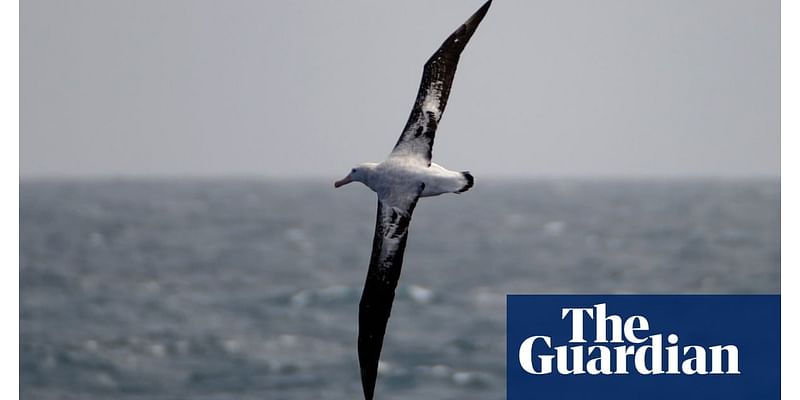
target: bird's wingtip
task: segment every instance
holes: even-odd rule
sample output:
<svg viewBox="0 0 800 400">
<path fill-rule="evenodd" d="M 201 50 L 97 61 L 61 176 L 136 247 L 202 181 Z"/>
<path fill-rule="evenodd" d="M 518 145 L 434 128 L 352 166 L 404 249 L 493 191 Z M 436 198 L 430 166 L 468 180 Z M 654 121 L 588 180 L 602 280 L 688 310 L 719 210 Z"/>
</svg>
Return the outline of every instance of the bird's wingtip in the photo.
<svg viewBox="0 0 800 400">
<path fill-rule="evenodd" d="M 481 6 L 469 19 L 465 24 L 466 25 L 470 26 L 479 24 L 480 22 L 487 13 L 491 5 L 492 1 L 493 0 L 489 0 Z"/>
<path fill-rule="evenodd" d="M 459 37 L 459 39 L 464 39 L 464 45 L 472 35 L 487 13 L 493 0 L 489 0 L 485 3 L 472 15 L 469 18 L 453 35 Z"/>
</svg>

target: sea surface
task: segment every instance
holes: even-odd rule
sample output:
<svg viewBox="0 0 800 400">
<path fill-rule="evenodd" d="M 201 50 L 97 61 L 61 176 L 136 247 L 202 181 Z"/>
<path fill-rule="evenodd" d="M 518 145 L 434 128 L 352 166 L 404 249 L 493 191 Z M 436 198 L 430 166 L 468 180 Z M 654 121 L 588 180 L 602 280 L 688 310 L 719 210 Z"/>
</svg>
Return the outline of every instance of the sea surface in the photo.
<svg viewBox="0 0 800 400">
<path fill-rule="evenodd" d="M 22 399 L 359 399 L 361 392 L 356 354 L 357 307 L 371 249 L 376 199 L 364 186 L 351 185 L 335 191 L 328 181 L 235 180 L 166 180 L 22 181 L 20 185 L 20 387 Z M 503 399 L 505 395 L 505 293 L 780 293 L 780 184 L 778 180 L 694 181 L 479 180 L 470 192 L 421 200 L 415 211 L 403 271 L 384 347 L 376 397 L 383 399 Z"/>
</svg>

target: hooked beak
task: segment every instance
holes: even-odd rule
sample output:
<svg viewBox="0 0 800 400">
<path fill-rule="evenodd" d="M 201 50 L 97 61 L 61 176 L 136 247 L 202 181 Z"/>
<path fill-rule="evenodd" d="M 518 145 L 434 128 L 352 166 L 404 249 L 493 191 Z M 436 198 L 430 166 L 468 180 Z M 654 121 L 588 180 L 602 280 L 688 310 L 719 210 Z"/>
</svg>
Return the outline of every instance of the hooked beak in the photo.
<svg viewBox="0 0 800 400">
<path fill-rule="evenodd" d="M 338 188 L 342 186 L 352 182 L 352 178 L 349 175 L 344 178 L 335 182 L 334 184 L 335 188 Z"/>
</svg>

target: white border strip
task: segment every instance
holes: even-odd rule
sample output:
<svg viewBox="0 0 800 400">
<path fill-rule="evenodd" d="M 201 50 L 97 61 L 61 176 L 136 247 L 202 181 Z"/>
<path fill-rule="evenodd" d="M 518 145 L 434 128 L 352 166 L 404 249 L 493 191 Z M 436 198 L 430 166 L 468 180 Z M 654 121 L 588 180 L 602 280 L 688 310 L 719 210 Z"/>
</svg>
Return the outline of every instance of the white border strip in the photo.
<svg viewBox="0 0 800 400">
<path fill-rule="evenodd" d="M 19 4 L 16 0 L 0 4 L 0 52 L 2 58 L 0 78 L 0 124 L 2 124 L 0 152 L 0 174 L 3 182 L 0 212 L 1 233 L 2 277 L 0 281 L 0 294 L 4 298 L 0 303 L 3 326 L 0 330 L 2 349 L 0 353 L 2 360 L 0 378 L 1 397 L 8 399 L 19 398 Z"/>
<path fill-rule="evenodd" d="M 785 399 L 795 399 L 800 398 L 797 375 L 800 370 L 796 362 L 800 357 L 800 348 L 793 342 L 797 335 L 798 295 L 797 287 L 798 277 L 798 251 L 797 247 L 798 209 L 800 198 L 798 191 L 798 136 L 800 132 L 798 121 L 798 114 L 800 107 L 798 100 L 798 73 L 800 69 L 797 44 L 800 39 L 797 22 L 799 17 L 800 1 L 781 1 L 781 170 L 782 174 L 781 205 L 789 205 L 786 209 L 781 208 L 781 266 L 787 268 L 781 268 L 781 353 L 781 397 Z M 785 238 L 787 243 L 782 243 Z"/>
</svg>

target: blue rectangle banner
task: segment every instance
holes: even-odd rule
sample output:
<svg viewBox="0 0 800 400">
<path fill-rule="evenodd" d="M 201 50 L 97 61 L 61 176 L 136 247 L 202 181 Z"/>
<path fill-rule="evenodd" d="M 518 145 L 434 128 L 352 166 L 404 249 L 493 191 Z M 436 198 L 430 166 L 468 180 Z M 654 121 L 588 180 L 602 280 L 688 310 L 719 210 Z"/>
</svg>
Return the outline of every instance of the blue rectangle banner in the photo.
<svg viewBox="0 0 800 400">
<path fill-rule="evenodd" d="M 780 295 L 507 295 L 507 399 L 512 400 L 551 398 L 564 399 L 764 399 L 778 399 L 780 395 Z"/>
</svg>

